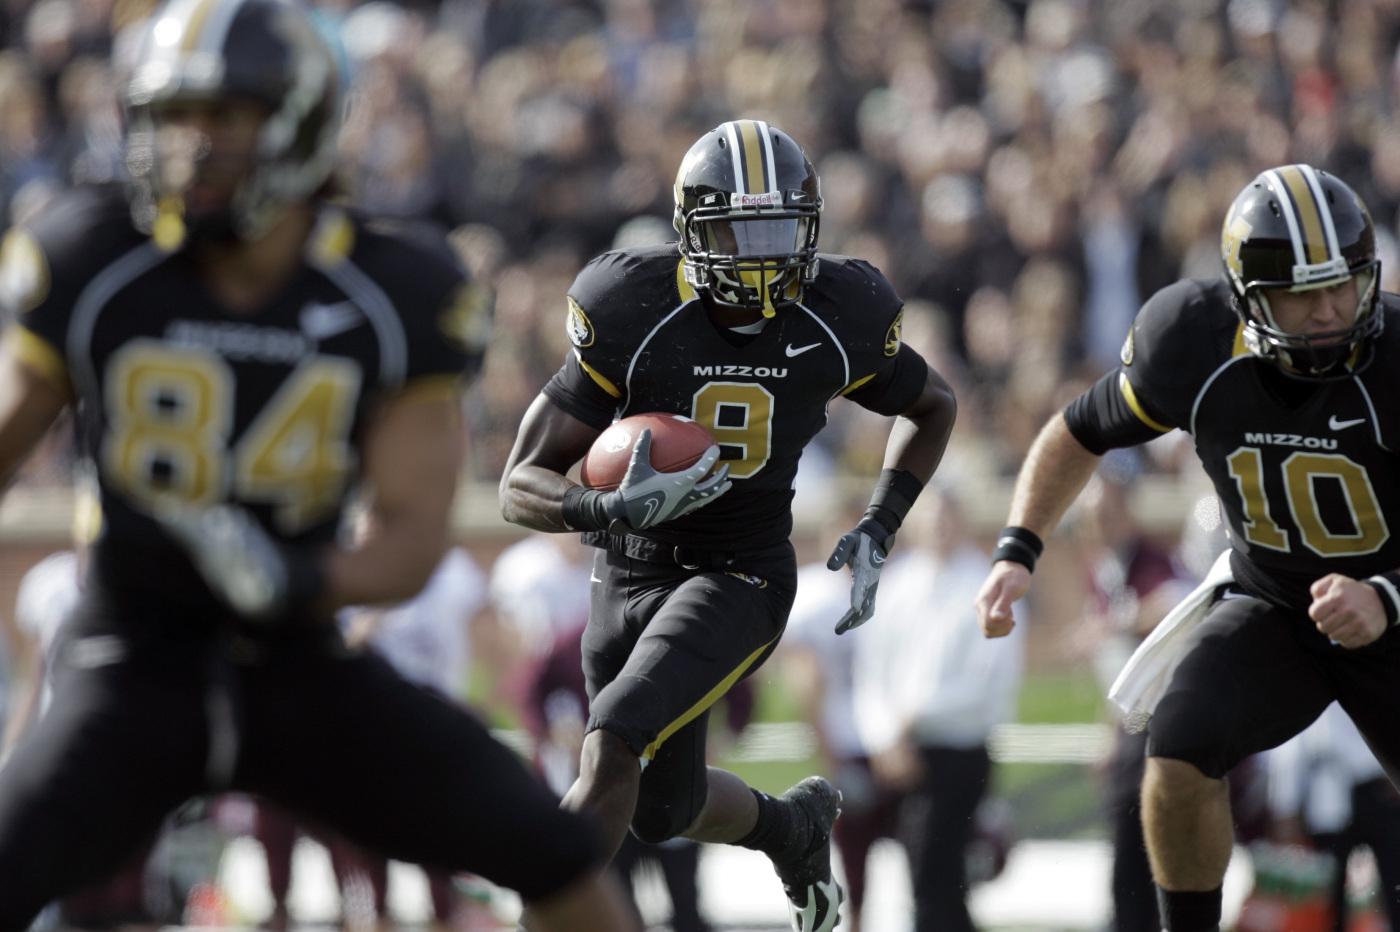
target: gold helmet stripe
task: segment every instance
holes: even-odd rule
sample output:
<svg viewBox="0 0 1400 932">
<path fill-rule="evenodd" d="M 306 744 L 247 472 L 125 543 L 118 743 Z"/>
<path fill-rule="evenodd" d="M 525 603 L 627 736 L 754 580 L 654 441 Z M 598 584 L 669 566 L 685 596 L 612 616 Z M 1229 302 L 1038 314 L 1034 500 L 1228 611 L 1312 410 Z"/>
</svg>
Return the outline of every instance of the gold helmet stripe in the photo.
<svg viewBox="0 0 1400 932">
<path fill-rule="evenodd" d="M 1309 265 L 1317 265 L 1325 262 L 1330 258 L 1319 204 L 1302 172 L 1297 165 L 1281 167 L 1278 171 L 1296 207 L 1302 234 L 1302 246 Z"/>
<path fill-rule="evenodd" d="M 1287 225 L 1294 254 L 1294 265 L 1301 266 L 1309 264 L 1303 249 L 1303 241 L 1299 229 L 1295 208 L 1286 183 L 1277 170 L 1269 170 L 1264 174 L 1280 205 Z"/>
<path fill-rule="evenodd" d="M 1300 163 L 1298 166 L 1307 181 L 1315 201 L 1318 205 L 1325 231 L 1328 252 L 1330 257 L 1335 258 L 1340 257 L 1342 253 L 1338 239 L 1331 205 L 1327 200 L 1317 173 L 1312 166 Z"/>
<path fill-rule="evenodd" d="M 745 193 L 766 193 L 769 189 L 766 170 L 768 159 L 766 152 L 770 148 L 767 144 L 767 126 L 752 120 L 742 120 L 736 122 L 742 143 L 742 160 L 744 172 Z"/>
</svg>

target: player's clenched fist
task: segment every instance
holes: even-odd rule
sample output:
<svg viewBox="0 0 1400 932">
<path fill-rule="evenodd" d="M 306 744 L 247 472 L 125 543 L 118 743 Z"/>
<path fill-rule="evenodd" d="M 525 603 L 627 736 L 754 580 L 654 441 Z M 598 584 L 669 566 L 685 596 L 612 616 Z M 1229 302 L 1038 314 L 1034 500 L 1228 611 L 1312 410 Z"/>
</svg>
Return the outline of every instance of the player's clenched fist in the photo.
<svg viewBox="0 0 1400 932">
<path fill-rule="evenodd" d="M 993 638 L 1006 636 L 1013 630 L 1015 623 L 1012 608 L 1013 604 L 1024 596 L 1030 587 L 1031 571 L 1019 563 L 1006 560 L 996 562 L 982 586 L 975 603 L 982 629 L 986 637 Z"/>
<path fill-rule="evenodd" d="M 1309 616 L 1319 631 L 1334 642 L 1348 649 L 1363 647 L 1378 639 L 1387 629 L 1387 619 L 1379 594 L 1369 584 L 1338 574 L 1329 574 L 1314 582 L 1310 588 L 1312 602 L 1309 608 Z"/>
</svg>

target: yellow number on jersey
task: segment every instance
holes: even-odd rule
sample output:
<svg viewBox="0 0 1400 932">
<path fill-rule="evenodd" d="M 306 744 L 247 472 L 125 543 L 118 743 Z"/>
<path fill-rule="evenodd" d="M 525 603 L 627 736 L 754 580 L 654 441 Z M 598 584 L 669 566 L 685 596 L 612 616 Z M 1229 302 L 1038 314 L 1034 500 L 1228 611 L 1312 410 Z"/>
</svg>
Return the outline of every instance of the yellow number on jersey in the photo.
<svg viewBox="0 0 1400 932">
<path fill-rule="evenodd" d="M 756 383 L 710 382 L 697 391 L 693 397 L 692 418 L 709 430 L 718 444 L 743 451 L 738 459 L 726 458 L 730 477 L 741 479 L 753 476 L 766 464 L 771 454 L 772 419 L 774 398 L 768 390 Z"/>
<path fill-rule="evenodd" d="M 1341 454 L 1293 453 L 1282 465 L 1287 504 L 1304 546 L 1319 556 L 1328 557 L 1356 556 L 1377 552 L 1389 539 L 1388 526 L 1365 468 Z M 1258 448 L 1240 447 L 1227 458 L 1231 477 L 1237 482 L 1244 510 L 1246 539 L 1254 544 L 1285 552 L 1291 550 L 1287 535 L 1272 519 L 1265 494 L 1262 457 Z M 1355 533 L 1335 534 L 1324 523 L 1315 490 L 1318 479 L 1333 479 L 1340 484 Z"/>
<path fill-rule="evenodd" d="M 115 353 L 106 373 L 106 396 L 109 426 L 103 452 L 105 468 L 129 494 L 151 507 L 166 496 L 191 505 L 207 505 L 222 497 L 224 477 L 222 452 L 231 424 L 231 373 L 222 358 L 198 351 L 176 350 L 154 340 L 135 340 Z"/>
<path fill-rule="evenodd" d="M 358 367 L 350 361 L 316 357 L 301 364 L 267 403 L 234 449 L 228 450 L 233 421 L 234 374 L 217 355 L 191 349 L 175 349 L 155 340 L 136 340 L 118 350 L 108 368 L 105 385 L 109 424 L 102 457 L 106 470 L 127 494 L 151 507 L 166 499 L 200 507 L 223 499 L 232 475 L 233 491 L 246 500 L 275 503 L 277 523 L 288 533 L 306 527 L 335 507 L 354 462 L 348 441 L 360 379 Z"/>
<path fill-rule="evenodd" d="M 354 459 L 348 438 L 354 415 L 353 401 L 359 389 L 359 368 L 348 360 L 321 358 L 301 364 L 260 414 L 237 445 L 234 467 L 238 494 L 249 499 L 278 502 L 277 522 L 287 531 L 303 527 L 338 503 Z"/>
</svg>

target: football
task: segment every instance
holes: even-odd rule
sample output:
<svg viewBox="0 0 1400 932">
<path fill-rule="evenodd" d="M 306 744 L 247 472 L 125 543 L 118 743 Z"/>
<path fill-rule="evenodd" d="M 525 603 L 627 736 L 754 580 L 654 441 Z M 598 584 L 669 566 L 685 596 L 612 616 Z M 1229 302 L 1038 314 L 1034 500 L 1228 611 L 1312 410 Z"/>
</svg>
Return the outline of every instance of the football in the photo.
<svg viewBox="0 0 1400 932">
<path fill-rule="evenodd" d="M 586 487 L 601 490 L 614 490 L 626 474 L 633 447 L 642 430 L 650 428 L 652 434 L 651 465 L 659 471 L 675 471 L 693 465 L 715 441 L 708 430 L 690 418 L 671 413 L 651 412 L 632 415 L 617 421 L 597 437 L 582 462 L 580 479 Z"/>
</svg>

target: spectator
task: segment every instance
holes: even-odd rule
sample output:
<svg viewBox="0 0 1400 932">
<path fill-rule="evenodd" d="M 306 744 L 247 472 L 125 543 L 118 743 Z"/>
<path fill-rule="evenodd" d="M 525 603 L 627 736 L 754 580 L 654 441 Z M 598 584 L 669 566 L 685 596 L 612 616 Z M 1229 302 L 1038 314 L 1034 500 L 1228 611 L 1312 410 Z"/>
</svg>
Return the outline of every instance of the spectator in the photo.
<svg viewBox="0 0 1400 932">
<path fill-rule="evenodd" d="M 1366 845 L 1374 856 L 1379 877 L 1380 902 L 1392 928 L 1400 928 L 1400 798 L 1350 718 L 1334 702 L 1309 728 L 1266 755 L 1270 810 L 1277 823 L 1276 834 L 1286 841 L 1309 843 L 1334 856 L 1335 866 L 1328 898 L 1334 932 L 1343 932 L 1348 926 L 1347 864 L 1351 852 Z"/>
<path fill-rule="evenodd" d="M 934 488 L 928 502 L 920 504 L 885 577 L 876 618 L 857 642 L 853 682 L 857 727 L 877 783 L 905 797 L 899 809 L 898 835 L 908 854 L 914 898 L 916 932 L 957 932 L 974 928 L 967 907 L 966 853 L 974 832 L 974 816 L 987 791 L 992 770 L 987 744 L 993 726 L 1012 719 L 1022 668 L 1021 644 L 993 645 L 983 639 L 972 603 L 987 566 L 987 555 L 971 541 L 959 501 L 951 491 Z"/>
</svg>

